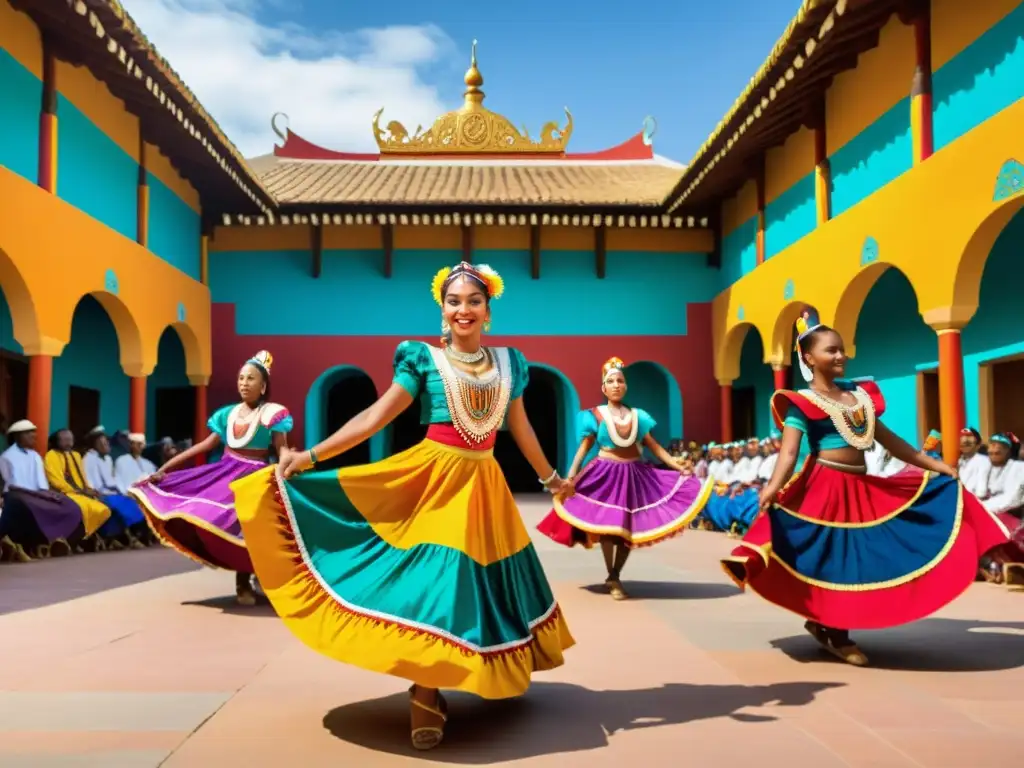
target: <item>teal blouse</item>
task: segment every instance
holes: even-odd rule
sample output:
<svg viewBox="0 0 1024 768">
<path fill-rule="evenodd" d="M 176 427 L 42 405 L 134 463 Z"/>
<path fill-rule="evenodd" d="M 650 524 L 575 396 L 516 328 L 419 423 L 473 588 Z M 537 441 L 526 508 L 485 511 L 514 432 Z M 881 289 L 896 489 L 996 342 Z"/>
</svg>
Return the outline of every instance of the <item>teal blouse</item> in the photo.
<svg viewBox="0 0 1024 768">
<path fill-rule="evenodd" d="M 790 406 L 787 411 L 783 424 L 804 433 L 801 455 L 806 452 L 817 453 L 823 450 L 832 450 L 845 448 L 849 446 L 846 440 L 838 431 L 830 418 L 818 419 L 811 419 L 795 406 Z M 855 382 L 844 380 L 836 380 L 837 386 L 846 391 L 853 391 L 857 386 Z"/>
<path fill-rule="evenodd" d="M 442 378 L 436 367 L 428 345 L 418 341 L 403 341 L 398 345 L 394 357 L 394 382 L 400 385 L 415 399 L 420 401 L 422 424 L 449 424 L 453 422 L 448 407 Z M 516 349 L 508 348 L 511 388 L 509 402 L 521 397 L 529 381 L 529 368 L 525 357 Z"/>
<path fill-rule="evenodd" d="M 218 435 L 223 445 L 228 448 L 258 451 L 269 450 L 273 440 L 272 433 L 288 433 L 295 427 L 293 418 L 285 407 L 275 403 L 265 403 L 260 407 L 254 430 L 250 428 L 242 438 L 235 438 L 232 428 L 234 412 L 239 408 L 239 404 L 225 406 L 218 410 L 208 419 L 207 426 L 210 431 Z"/>
<path fill-rule="evenodd" d="M 593 410 L 582 410 L 577 417 L 577 431 L 581 441 L 587 437 L 596 437 L 597 444 L 600 449 L 613 450 L 619 448 L 612 440 L 608 432 L 615 427 L 606 422 L 600 424 Z M 656 422 L 651 415 L 642 409 L 637 408 L 636 415 L 638 426 L 636 444 L 641 444 L 644 439 L 656 426 Z"/>
</svg>

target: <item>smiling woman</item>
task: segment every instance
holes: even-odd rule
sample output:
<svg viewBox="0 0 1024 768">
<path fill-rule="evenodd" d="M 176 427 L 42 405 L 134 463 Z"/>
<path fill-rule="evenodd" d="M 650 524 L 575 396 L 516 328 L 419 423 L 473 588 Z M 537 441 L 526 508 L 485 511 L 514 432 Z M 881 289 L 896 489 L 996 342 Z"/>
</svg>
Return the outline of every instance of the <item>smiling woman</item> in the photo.
<svg viewBox="0 0 1024 768">
<path fill-rule="evenodd" d="M 493 452 L 497 432 L 504 421 L 542 486 L 554 494 L 572 490 L 548 462 L 527 417 L 522 397 L 529 380 L 529 366 L 519 350 L 481 345 L 491 317 L 491 302 L 503 295 L 503 282 L 493 269 L 464 262 L 436 274 L 430 290 L 442 313 L 440 347 L 407 340 L 397 347 L 392 386 L 374 403 L 312 449 L 287 455 L 278 469 L 262 471 L 233 483 L 239 517 L 261 586 L 288 627 L 310 647 L 336 660 L 411 680 L 411 738 L 415 749 L 431 749 L 441 742 L 448 710 L 440 688 L 458 689 L 493 699 L 516 697 L 526 692 L 533 672 L 562 666 L 563 652 L 574 643 Z M 425 441 L 375 464 L 297 474 L 350 450 L 383 429 L 419 399 L 430 424 Z"/>
</svg>

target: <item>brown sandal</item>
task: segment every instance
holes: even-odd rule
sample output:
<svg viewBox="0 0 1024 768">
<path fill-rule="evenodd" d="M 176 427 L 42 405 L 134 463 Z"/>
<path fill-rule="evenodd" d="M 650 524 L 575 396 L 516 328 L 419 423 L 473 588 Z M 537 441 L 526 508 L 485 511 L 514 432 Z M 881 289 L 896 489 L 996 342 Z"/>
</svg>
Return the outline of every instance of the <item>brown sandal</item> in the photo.
<svg viewBox="0 0 1024 768">
<path fill-rule="evenodd" d="M 411 729 L 411 739 L 413 748 L 420 751 L 426 751 L 435 748 L 442 742 L 444 735 L 444 726 L 447 720 L 447 703 L 439 691 L 437 695 L 437 707 L 433 707 L 417 700 L 415 697 L 416 685 L 412 685 L 409 690 L 411 706 L 426 711 L 440 720 L 441 726 L 422 726 Z"/>
<path fill-rule="evenodd" d="M 835 639 L 825 627 L 813 621 L 807 621 L 804 626 L 806 631 L 818 642 L 821 647 L 834 656 L 845 662 L 855 666 L 863 667 L 868 665 L 868 660 L 865 654 L 852 642 L 841 646 L 836 644 Z"/>
</svg>

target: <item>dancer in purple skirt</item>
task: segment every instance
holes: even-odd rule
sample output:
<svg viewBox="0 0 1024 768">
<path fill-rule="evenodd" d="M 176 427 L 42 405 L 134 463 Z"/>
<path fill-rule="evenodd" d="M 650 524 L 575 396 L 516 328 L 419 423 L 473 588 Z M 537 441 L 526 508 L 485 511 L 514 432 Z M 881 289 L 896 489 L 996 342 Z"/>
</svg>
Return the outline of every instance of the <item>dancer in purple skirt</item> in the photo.
<svg viewBox="0 0 1024 768">
<path fill-rule="evenodd" d="M 141 480 L 127 491 L 140 502 L 150 526 L 164 544 L 207 566 L 235 571 L 237 601 L 244 606 L 255 605 L 252 577 L 253 569 L 236 514 L 233 494 L 229 486 L 235 480 L 266 466 L 271 450 L 281 458 L 287 453 L 286 434 L 293 428 L 293 419 L 285 407 L 268 401 L 272 358 L 269 352 L 261 351 L 243 365 L 238 375 L 238 386 L 241 402 L 221 408 L 212 415 L 207 424 L 211 434 L 201 442 L 169 459 L 151 476 Z M 221 445 L 225 446 L 223 456 L 216 462 L 178 471 L 172 471 Z"/>
<path fill-rule="evenodd" d="M 657 442 L 651 434 L 656 422 L 647 412 L 622 404 L 627 390 L 623 360 L 613 357 L 603 365 L 602 391 L 608 401 L 605 405 L 579 413 L 581 443 L 569 473 L 574 488 L 570 496 L 556 497 L 553 511 L 539 524 L 538 529 L 555 541 L 569 547 L 580 544 L 589 549 L 599 540 L 608 573 L 606 585 L 615 600 L 628 598 L 620 581 L 621 572 L 631 548 L 653 545 L 679 533 L 699 514 L 707 502 L 713 487 L 713 481 L 703 481 L 692 474 Z M 659 469 L 642 461 L 644 446 L 669 469 Z M 580 465 L 597 442 L 599 454 L 576 475 Z"/>
</svg>

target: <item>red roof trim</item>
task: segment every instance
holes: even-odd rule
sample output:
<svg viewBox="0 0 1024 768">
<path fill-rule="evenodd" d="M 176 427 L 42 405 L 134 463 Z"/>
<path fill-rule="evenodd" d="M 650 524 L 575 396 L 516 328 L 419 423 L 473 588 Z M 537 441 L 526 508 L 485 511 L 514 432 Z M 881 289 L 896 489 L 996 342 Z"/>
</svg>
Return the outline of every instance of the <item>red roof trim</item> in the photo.
<svg viewBox="0 0 1024 768">
<path fill-rule="evenodd" d="M 595 152 L 554 154 L 548 153 L 526 154 L 528 153 L 483 155 L 473 156 L 474 159 L 488 159 L 527 160 L 548 159 L 556 161 L 577 160 L 597 162 L 618 161 L 644 161 L 654 159 L 653 145 L 644 142 L 643 130 L 617 146 Z M 378 153 L 355 153 L 334 151 L 309 142 L 287 128 L 283 146 L 274 146 L 273 153 L 277 158 L 299 160 L 371 162 L 380 161 L 382 156 Z M 395 158 L 407 159 L 435 158 L 441 160 L 467 157 L 464 155 L 448 156 L 432 153 L 419 155 L 400 155 Z"/>
</svg>

